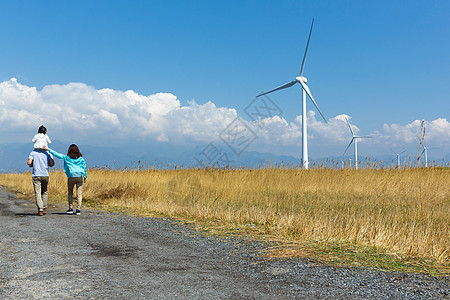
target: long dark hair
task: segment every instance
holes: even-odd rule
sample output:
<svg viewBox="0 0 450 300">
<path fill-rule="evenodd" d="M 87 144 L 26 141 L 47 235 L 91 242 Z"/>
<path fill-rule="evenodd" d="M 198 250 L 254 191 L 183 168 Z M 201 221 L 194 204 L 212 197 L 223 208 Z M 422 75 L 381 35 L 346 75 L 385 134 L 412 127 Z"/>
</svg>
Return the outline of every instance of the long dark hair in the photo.
<svg viewBox="0 0 450 300">
<path fill-rule="evenodd" d="M 78 159 L 76 158 L 82 157 L 82 155 L 77 145 L 73 144 L 72 143 L 69 147 L 67 155 L 68 156 L 73 159 Z"/>
</svg>

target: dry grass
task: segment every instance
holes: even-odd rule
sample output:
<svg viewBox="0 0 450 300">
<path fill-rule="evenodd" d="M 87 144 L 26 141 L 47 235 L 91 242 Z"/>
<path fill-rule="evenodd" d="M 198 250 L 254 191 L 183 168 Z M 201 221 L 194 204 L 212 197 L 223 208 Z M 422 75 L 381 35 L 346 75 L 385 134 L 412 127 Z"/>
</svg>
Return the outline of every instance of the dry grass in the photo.
<svg viewBox="0 0 450 300">
<path fill-rule="evenodd" d="M 450 226 L 450 170 L 446 168 L 425 168 L 351 170 L 315 169 L 308 170 L 267 168 L 255 170 L 182 169 L 178 170 L 117 170 L 95 169 L 88 171 L 88 181 L 83 187 L 84 198 L 89 202 L 96 203 L 111 207 L 129 208 L 197 221 L 219 223 L 229 227 L 253 229 L 257 232 L 288 241 L 323 241 L 344 242 L 383 249 L 395 254 L 430 259 L 448 266 L 450 258 L 449 246 Z M 0 183 L 32 198 L 32 186 L 29 173 L 21 174 L 0 174 Z M 63 172 L 57 171 L 51 173 L 50 194 L 60 199 L 66 199 L 66 179 Z"/>
</svg>

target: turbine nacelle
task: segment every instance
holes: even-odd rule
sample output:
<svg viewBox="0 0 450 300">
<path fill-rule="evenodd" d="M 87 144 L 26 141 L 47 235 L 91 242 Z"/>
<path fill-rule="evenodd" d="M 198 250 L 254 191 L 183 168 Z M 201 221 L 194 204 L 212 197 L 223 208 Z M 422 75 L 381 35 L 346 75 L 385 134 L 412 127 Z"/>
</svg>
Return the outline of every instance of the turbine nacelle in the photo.
<svg viewBox="0 0 450 300">
<path fill-rule="evenodd" d="M 345 154 L 353 142 L 354 142 L 355 150 L 355 164 L 357 164 L 357 140 L 360 139 L 369 138 L 373 138 L 370 136 L 361 136 L 355 135 L 349 122 L 348 119 L 345 119 L 346 122 L 352 135 L 352 138 L 346 149 L 343 154 L 344 156 Z M 357 165 L 356 166 L 357 168 Z"/>
<path fill-rule="evenodd" d="M 296 81 L 299 82 L 301 82 L 306 83 L 307 82 L 307 78 L 303 76 L 298 76 L 297 78 L 296 76 Z"/>
</svg>

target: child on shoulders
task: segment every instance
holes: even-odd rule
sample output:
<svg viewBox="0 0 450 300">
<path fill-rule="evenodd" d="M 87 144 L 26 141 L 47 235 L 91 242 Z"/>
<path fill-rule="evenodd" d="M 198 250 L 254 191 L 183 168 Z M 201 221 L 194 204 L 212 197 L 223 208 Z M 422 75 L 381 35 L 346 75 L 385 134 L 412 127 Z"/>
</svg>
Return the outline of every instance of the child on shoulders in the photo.
<svg viewBox="0 0 450 300">
<path fill-rule="evenodd" d="M 38 134 L 36 134 L 32 140 L 32 141 L 34 144 L 34 149 L 37 150 L 43 150 L 44 146 L 48 146 L 51 142 L 51 141 L 47 134 L 47 129 L 43 126 L 45 125 L 41 125 L 38 130 Z"/>
</svg>

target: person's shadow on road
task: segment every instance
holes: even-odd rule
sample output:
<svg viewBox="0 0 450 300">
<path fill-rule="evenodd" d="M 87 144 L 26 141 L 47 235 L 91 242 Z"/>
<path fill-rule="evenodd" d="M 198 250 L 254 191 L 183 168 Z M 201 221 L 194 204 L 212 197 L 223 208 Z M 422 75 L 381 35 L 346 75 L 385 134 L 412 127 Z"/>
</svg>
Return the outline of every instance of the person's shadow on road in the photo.
<svg viewBox="0 0 450 300">
<path fill-rule="evenodd" d="M 14 215 L 22 217 L 34 216 L 37 216 L 37 213 L 18 213 Z M 66 215 L 66 213 L 64 212 L 55 212 L 51 213 L 47 213 L 47 215 Z"/>
</svg>

